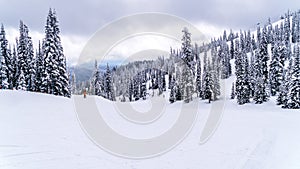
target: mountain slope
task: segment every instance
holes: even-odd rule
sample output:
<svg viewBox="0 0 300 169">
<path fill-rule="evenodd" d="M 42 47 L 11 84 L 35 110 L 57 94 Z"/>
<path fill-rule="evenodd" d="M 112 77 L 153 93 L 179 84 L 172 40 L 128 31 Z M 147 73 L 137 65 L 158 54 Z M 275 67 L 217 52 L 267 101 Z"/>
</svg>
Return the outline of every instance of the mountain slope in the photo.
<svg viewBox="0 0 300 169">
<path fill-rule="evenodd" d="M 76 168 L 80 169 L 93 168 L 139 168 L 143 169 L 162 168 L 172 169 L 193 168 L 201 168 L 212 169 L 216 168 L 229 169 L 236 168 L 240 169 L 245 168 L 257 169 L 266 168 L 274 169 L 291 168 L 300 168 L 300 146 L 299 124 L 300 115 L 297 110 L 285 110 L 275 106 L 274 98 L 262 105 L 249 104 L 242 106 L 237 105 L 234 100 L 227 100 L 220 124 L 213 136 L 204 144 L 199 145 L 199 139 L 205 123 L 208 117 L 211 107 L 207 102 L 200 100 L 198 118 L 190 133 L 182 143 L 164 155 L 144 160 L 131 160 L 114 156 L 104 151 L 92 143 L 84 133 L 76 117 L 72 99 L 69 99 L 47 95 L 18 91 L 8 91 L 0 90 L 0 103 L 1 107 L 0 116 L 0 168 L 19 169 L 46 168 Z M 105 109 L 108 113 L 102 114 L 106 122 L 115 130 L 123 135 L 136 138 L 152 137 L 160 134 L 172 126 L 178 115 L 177 111 L 164 113 L 160 118 L 152 124 L 146 125 L 139 125 L 131 123 L 125 120 L 115 111 L 108 108 L 114 104 L 97 96 L 96 101 L 99 107 Z M 132 103 L 136 109 L 142 111 L 141 108 L 145 108 L 147 100 Z M 166 107 L 174 110 L 179 109 L 181 102 L 171 104 L 167 103 Z M 225 87 L 229 98 L 230 85 Z M 232 76 L 225 84 L 231 84 Z M 73 96 L 81 98 L 83 96 Z"/>
</svg>

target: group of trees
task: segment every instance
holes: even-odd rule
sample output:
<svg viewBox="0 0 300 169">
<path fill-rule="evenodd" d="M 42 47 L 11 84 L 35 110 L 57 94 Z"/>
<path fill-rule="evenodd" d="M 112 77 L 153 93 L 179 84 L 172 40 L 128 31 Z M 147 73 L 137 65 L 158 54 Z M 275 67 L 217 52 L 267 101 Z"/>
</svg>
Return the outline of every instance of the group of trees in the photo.
<svg viewBox="0 0 300 169">
<path fill-rule="evenodd" d="M 45 93 L 62 96 L 70 97 L 69 75 L 68 74 L 66 64 L 66 58 L 63 53 L 63 48 L 61 44 L 59 25 L 55 10 L 50 9 L 47 18 L 45 29 L 45 37 L 34 53 L 34 50 L 32 40 L 29 34 L 28 26 L 21 21 L 20 22 L 19 30 L 20 34 L 18 38 L 16 38 L 16 42 L 13 46 L 9 45 L 3 24 L 1 27 L 0 38 L 0 89 L 13 89 Z"/>
<path fill-rule="evenodd" d="M 189 102 L 196 96 L 202 99 L 207 99 L 211 101 L 217 100 L 220 93 L 220 79 L 228 79 L 232 74 L 231 60 L 234 58 L 236 79 L 232 86 L 231 99 L 236 98 L 238 104 L 244 104 L 252 102 L 259 104 L 268 101 L 270 96 L 277 96 L 277 102 L 284 108 L 300 108 L 299 83 L 299 49 L 300 35 L 299 11 L 292 14 L 288 12 L 279 25 L 272 25 L 270 19 L 262 28 L 258 24 L 256 36 L 250 32 L 250 30 L 234 34 L 231 30 L 228 36 L 225 30 L 223 36 L 217 39 L 212 39 L 210 43 L 199 46 L 196 44 L 192 46 L 191 35 L 186 27 L 183 30 L 183 35 L 181 48 L 177 50 L 171 48 L 170 57 L 166 59 L 162 58 L 154 61 L 136 62 L 131 63 L 116 69 L 114 81 L 117 85 L 124 86 L 116 93 L 123 96 L 125 101 L 126 95 L 131 102 L 141 98 L 145 99 L 145 84 L 149 82 L 148 90 L 154 82 L 158 86 L 164 86 L 165 76 L 169 78 L 168 87 L 170 90 L 170 95 L 169 99 L 171 103 L 179 100 L 183 100 Z M 163 75 L 152 75 L 148 72 L 159 72 L 155 69 L 162 70 Z M 166 90 L 157 88 L 160 92 Z M 118 78 L 117 74 L 123 76 Z M 207 56 L 210 51 L 210 57 Z M 158 79 L 164 79 L 163 81 Z"/>
<path fill-rule="evenodd" d="M 111 71 L 108 64 L 107 65 L 106 72 L 104 73 L 100 72 L 99 70 L 97 61 L 95 61 L 95 65 L 94 70 L 92 77 L 91 84 L 91 90 L 94 95 L 101 96 L 108 99 L 112 101 L 115 101 L 115 91 L 111 75 Z"/>
<path fill-rule="evenodd" d="M 238 104 L 244 104 L 252 102 L 256 104 L 260 104 L 268 101 L 271 96 L 276 96 L 278 105 L 282 105 L 283 108 L 300 108 L 300 83 L 299 56 L 300 40 L 300 12 L 296 12 L 292 13 L 288 12 L 277 25 L 273 25 L 269 19 L 267 23 L 262 26 L 258 24 L 256 35 L 249 30 L 236 33 L 231 32 L 227 35 L 226 31 L 217 39 L 212 39 L 209 43 L 199 46 L 196 44 L 192 45 L 191 34 L 186 27 L 183 29 L 182 44 L 180 49 L 171 49 L 169 58 L 160 57 L 156 60 L 146 61 L 136 61 L 117 67 L 111 72 L 108 66 L 106 72 L 100 72 L 96 64 L 91 84 L 94 94 L 102 96 L 111 100 L 115 100 L 115 96 L 120 96 L 120 101 L 135 101 L 155 94 L 160 95 L 169 88 L 169 100 L 171 103 L 182 100 L 187 103 L 191 101 L 196 97 L 205 100 L 213 101 L 218 99 L 218 97 L 221 93 L 220 88 L 220 79 L 228 79 L 232 74 L 232 63 L 235 63 L 235 73 L 236 77 L 235 81 L 232 85 L 232 92 L 229 98 L 236 99 Z"/>
<path fill-rule="evenodd" d="M 232 90 L 232 98 L 236 97 L 239 104 L 249 103 L 251 98 L 257 105 L 267 101 L 270 96 L 277 96 L 277 104 L 282 106 L 284 108 L 300 109 L 300 88 L 299 51 L 299 44 L 300 40 L 299 33 L 299 26 L 300 12 L 296 12 L 292 14 L 288 12 L 280 24 L 274 27 L 271 23 L 265 24 L 262 28 L 258 25 L 256 41 L 250 45 L 250 52 L 246 47 L 244 39 L 246 35 L 240 34 L 240 38 L 235 40 L 236 44 L 234 54 L 236 70 L 236 80 L 235 85 Z"/>
<path fill-rule="evenodd" d="M 171 53 L 170 60 L 173 60 L 174 65 L 173 71 L 169 71 L 169 76 L 172 76 L 171 82 L 170 101 L 172 103 L 178 100 L 183 100 L 188 103 L 188 102 L 192 101 L 194 94 L 197 94 L 197 97 L 211 101 L 216 100 L 220 93 L 220 74 L 225 75 L 221 78 L 227 78 L 226 76 L 231 74 L 230 64 L 226 63 L 229 61 L 229 52 L 227 52 L 228 47 L 223 46 L 217 51 L 216 43 L 211 43 L 211 58 L 207 57 L 208 48 L 202 46 L 203 52 L 201 52 L 200 46 L 199 48 L 197 44 L 193 45 L 191 43 L 191 35 L 186 27 L 183 30 L 182 46 L 181 49 L 176 51 L 171 49 Z M 200 53 L 201 53 L 204 53 L 203 62 L 201 62 Z M 201 68 L 203 63 L 203 69 Z"/>
</svg>

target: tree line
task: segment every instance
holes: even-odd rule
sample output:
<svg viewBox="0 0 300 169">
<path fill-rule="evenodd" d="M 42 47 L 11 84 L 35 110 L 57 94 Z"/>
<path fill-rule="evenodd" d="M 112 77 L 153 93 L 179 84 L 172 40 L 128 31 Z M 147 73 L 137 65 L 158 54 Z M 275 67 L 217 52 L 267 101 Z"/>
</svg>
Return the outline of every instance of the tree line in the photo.
<svg viewBox="0 0 300 169">
<path fill-rule="evenodd" d="M 29 34 L 29 27 L 22 21 L 20 21 L 19 28 L 19 36 L 16 40 L 15 44 L 11 46 L 8 42 L 3 24 L 1 25 L 0 40 L 0 88 L 2 89 L 21 90 L 34 92 L 38 92 L 62 96 L 69 97 L 71 96 L 69 82 L 69 76 L 67 71 L 66 58 L 63 52 L 63 48 L 61 44 L 60 32 L 57 15 L 55 10 L 49 9 L 45 27 L 45 36 L 44 38 L 37 48 L 35 52 L 33 46 L 32 39 Z"/>
<path fill-rule="evenodd" d="M 211 101 L 217 100 L 221 93 L 220 88 L 220 79 L 228 79 L 232 74 L 232 65 L 234 62 L 235 74 L 236 79 L 232 85 L 231 98 L 236 100 L 240 105 L 252 102 L 259 104 L 268 101 L 271 96 L 276 96 L 277 104 L 285 108 L 300 109 L 300 77 L 299 62 L 300 24 L 299 20 L 300 16 L 300 11 L 292 13 L 288 12 L 276 25 L 271 23 L 270 19 L 263 25 L 258 24 L 256 32 L 252 34 L 250 30 L 237 33 L 230 32 L 228 36 L 226 31 L 218 39 L 214 38 L 209 43 L 200 45 L 196 44 L 192 44 L 191 35 L 187 28 L 183 28 L 182 44 L 180 49 L 170 49 L 170 57 L 166 58 L 160 56 L 157 60 L 147 61 L 138 61 L 119 66 L 110 75 L 112 80 L 110 83 L 114 92 L 115 96 L 121 96 L 121 101 L 135 101 L 141 99 L 146 99 L 146 85 L 148 82 L 148 90 L 158 89 L 158 95 L 162 94 L 166 89 L 166 78 L 168 78 L 168 87 L 170 90 L 170 95 L 169 99 L 171 103 L 181 100 L 188 103 L 196 96 L 201 99 L 207 99 Z"/>
</svg>

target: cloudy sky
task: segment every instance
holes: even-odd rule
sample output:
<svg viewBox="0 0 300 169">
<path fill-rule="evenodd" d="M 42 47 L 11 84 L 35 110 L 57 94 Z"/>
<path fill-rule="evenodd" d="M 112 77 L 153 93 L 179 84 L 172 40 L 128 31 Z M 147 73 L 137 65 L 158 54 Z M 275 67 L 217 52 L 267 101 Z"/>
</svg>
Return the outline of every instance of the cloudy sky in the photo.
<svg viewBox="0 0 300 169">
<path fill-rule="evenodd" d="M 33 38 L 35 44 L 43 37 L 44 27 L 49 7 L 56 9 L 59 18 L 61 31 L 62 41 L 67 58 L 71 64 L 75 62 L 84 46 L 97 30 L 106 25 L 122 17 L 134 14 L 146 12 L 159 12 L 169 14 L 183 18 L 199 28 L 208 37 L 220 35 L 223 29 L 228 29 L 232 28 L 234 30 L 254 28 L 257 23 L 266 21 L 268 17 L 275 21 L 278 17 L 289 9 L 294 11 L 300 9 L 300 0 L 294 0 L 282 1 L 274 0 L 249 0 L 245 1 L 239 0 L 186 0 L 184 1 L 160 0 L 71 0 L 65 1 L 63 0 L 6 0 L 0 0 L 0 22 L 4 24 L 11 44 L 18 35 L 18 25 L 20 18 L 30 27 L 30 34 Z M 125 48 L 118 47 L 121 52 Z M 126 55 L 126 52 L 122 54 Z M 142 43 L 148 45 L 147 43 Z"/>
</svg>

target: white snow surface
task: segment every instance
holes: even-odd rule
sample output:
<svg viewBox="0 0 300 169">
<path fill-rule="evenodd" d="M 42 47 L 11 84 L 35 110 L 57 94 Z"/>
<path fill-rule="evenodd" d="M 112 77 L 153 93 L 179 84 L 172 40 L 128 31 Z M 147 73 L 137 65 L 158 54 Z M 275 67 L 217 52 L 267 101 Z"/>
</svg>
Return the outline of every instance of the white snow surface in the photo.
<svg viewBox="0 0 300 169">
<path fill-rule="evenodd" d="M 0 169 L 95 169 L 155 169 L 300 169 L 300 110 L 284 110 L 275 104 L 275 98 L 271 98 L 269 102 L 259 105 L 252 103 L 241 106 L 237 104 L 235 100 L 227 100 L 221 121 L 213 136 L 204 144 L 199 144 L 201 133 L 207 119 L 211 105 L 202 100 L 193 99 L 200 102 L 198 109 L 198 117 L 194 126 L 189 134 L 180 144 L 170 151 L 160 156 L 147 159 L 135 160 L 118 157 L 108 153 L 97 146 L 89 139 L 82 129 L 75 110 L 72 99 L 28 92 L 0 90 Z M 152 124 L 146 125 L 131 124 L 113 110 L 103 115 L 107 123 L 115 130 L 124 135 L 140 138 L 156 136 L 170 128 L 178 116 L 178 110 L 182 103 L 177 102 L 173 104 L 167 104 L 167 108 L 174 109 L 174 113 L 165 114 Z M 96 97 L 98 108 L 106 109 L 111 108 L 112 102 Z M 149 106 L 147 100 L 133 103 L 137 109 Z M 233 77 L 226 81 L 226 97 L 229 98 L 231 84 Z"/>
</svg>

